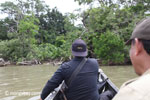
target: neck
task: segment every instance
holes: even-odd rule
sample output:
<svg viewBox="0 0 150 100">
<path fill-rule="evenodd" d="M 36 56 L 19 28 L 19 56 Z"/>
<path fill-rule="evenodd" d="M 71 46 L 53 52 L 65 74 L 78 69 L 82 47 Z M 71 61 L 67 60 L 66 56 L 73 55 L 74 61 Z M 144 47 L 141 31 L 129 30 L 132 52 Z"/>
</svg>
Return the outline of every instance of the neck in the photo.
<svg viewBox="0 0 150 100">
<path fill-rule="evenodd" d="M 145 51 L 145 53 L 142 58 L 141 63 L 141 74 L 144 74 L 149 68 L 150 70 L 150 55 L 148 55 Z"/>
</svg>

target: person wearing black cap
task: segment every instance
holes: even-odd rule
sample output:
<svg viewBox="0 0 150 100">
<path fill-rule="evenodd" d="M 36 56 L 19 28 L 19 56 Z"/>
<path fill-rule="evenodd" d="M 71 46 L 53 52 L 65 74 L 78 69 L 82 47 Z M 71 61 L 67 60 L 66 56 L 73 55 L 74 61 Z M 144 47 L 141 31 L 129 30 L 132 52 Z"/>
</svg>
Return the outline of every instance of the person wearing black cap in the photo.
<svg viewBox="0 0 150 100">
<path fill-rule="evenodd" d="M 128 45 L 131 44 L 130 53 L 131 62 L 132 62 L 134 69 L 137 75 L 141 76 L 140 77 L 135 79 L 130 80 L 124 83 L 118 93 L 113 99 L 114 100 L 150 100 L 150 18 L 146 18 L 146 19 L 141 20 L 136 26 L 133 32 L 132 33 L 131 37 L 127 42 L 126 44 Z"/>
<path fill-rule="evenodd" d="M 67 100 L 99 100 L 100 96 L 99 96 L 97 84 L 98 76 L 98 70 L 99 66 L 96 60 L 91 58 L 90 59 L 88 58 L 84 65 L 73 81 L 72 81 L 67 90 L 65 94 L 67 98 Z M 49 79 L 43 90 L 41 94 L 41 99 L 44 100 L 49 94 L 51 92 L 57 87 L 58 87 L 60 83 L 64 80 L 65 82 L 66 83 L 73 72 L 80 63 L 87 55 L 87 47 L 86 43 L 82 40 L 80 39 L 78 39 L 74 41 L 72 45 L 72 54 L 74 57 L 71 61 L 64 63 L 59 67 L 50 80 Z"/>
</svg>

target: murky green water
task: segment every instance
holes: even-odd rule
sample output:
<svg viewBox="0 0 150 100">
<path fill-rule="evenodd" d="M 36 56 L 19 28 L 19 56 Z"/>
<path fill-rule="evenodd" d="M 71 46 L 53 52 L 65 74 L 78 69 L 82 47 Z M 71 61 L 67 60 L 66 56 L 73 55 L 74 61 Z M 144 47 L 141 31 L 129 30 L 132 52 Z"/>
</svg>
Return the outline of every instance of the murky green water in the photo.
<svg viewBox="0 0 150 100">
<path fill-rule="evenodd" d="M 47 65 L 43 65 L 41 66 L 16 66 L 4 67 L 0 67 L 0 100 L 37 100 L 39 97 L 41 91 L 47 81 L 52 75 L 56 70 L 59 67 Z M 130 66 L 104 66 L 106 67 L 101 67 L 107 76 L 119 87 L 120 87 L 122 83 L 132 78 L 136 77 L 136 75 L 134 72 L 133 68 Z"/>
</svg>

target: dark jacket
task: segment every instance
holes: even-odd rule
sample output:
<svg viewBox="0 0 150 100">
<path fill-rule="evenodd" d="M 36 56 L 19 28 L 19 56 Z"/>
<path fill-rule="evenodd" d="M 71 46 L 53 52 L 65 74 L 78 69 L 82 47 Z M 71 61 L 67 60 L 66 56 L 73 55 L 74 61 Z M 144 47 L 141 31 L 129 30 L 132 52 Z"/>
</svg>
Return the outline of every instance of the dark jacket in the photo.
<svg viewBox="0 0 150 100">
<path fill-rule="evenodd" d="M 76 77 L 69 86 L 66 92 L 66 96 L 68 100 L 98 100 L 99 98 L 98 90 L 97 86 L 98 72 L 98 66 L 99 68 L 97 61 L 94 59 L 88 59 L 87 61 Z M 51 92 L 57 87 L 58 87 L 60 83 L 61 83 L 64 79 L 66 83 L 67 82 L 69 78 L 75 69 L 79 64 L 82 61 L 83 57 L 75 57 L 75 58 L 68 62 L 61 65 L 52 77 L 47 83 L 44 88 L 41 95 L 42 100 L 44 100 L 48 95 Z"/>
</svg>

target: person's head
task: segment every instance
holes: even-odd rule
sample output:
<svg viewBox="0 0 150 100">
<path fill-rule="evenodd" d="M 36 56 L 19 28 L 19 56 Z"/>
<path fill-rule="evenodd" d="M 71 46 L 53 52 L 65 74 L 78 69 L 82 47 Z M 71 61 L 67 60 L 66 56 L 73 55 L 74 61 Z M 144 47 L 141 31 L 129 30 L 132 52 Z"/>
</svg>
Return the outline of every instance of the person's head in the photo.
<svg viewBox="0 0 150 100">
<path fill-rule="evenodd" d="M 146 18 L 148 19 L 145 19 L 141 21 L 138 23 L 133 31 L 130 39 L 126 44 L 131 44 L 130 53 L 130 55 L 131 61 L 134 67 L 135 71 L 138 75 L 142 75 L 146 70 L 150 68 L 150 18 Z M 149 66 L 148 64 L 149 62 Z"/>
<path fill-rule="evenodd" d="M 87 55 L 87 47 L 86 43 L 82 40 L 80 39 L 76 39 L 72 44 L 72 55 L 78 57 L 86 57 Z"/>
</svg>

